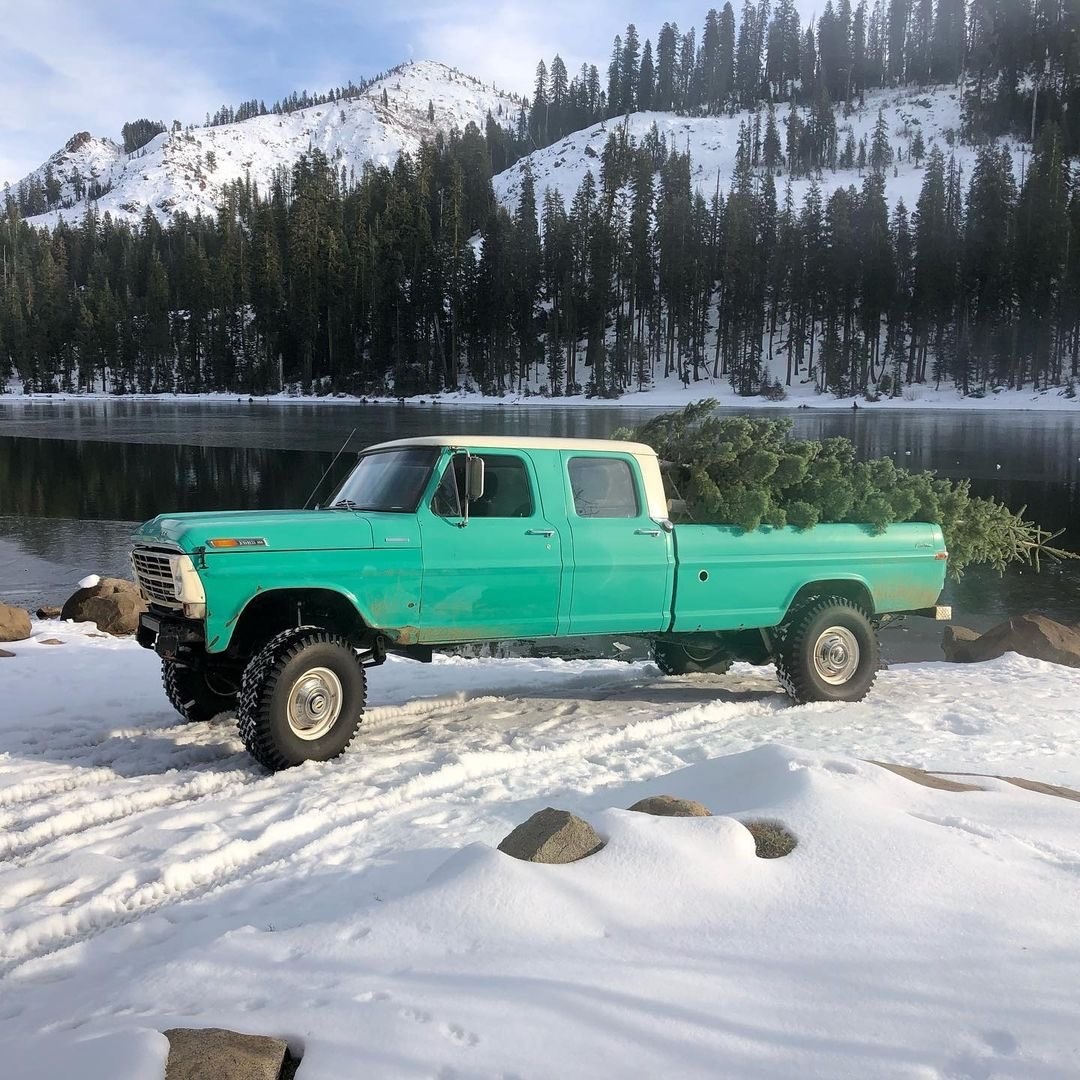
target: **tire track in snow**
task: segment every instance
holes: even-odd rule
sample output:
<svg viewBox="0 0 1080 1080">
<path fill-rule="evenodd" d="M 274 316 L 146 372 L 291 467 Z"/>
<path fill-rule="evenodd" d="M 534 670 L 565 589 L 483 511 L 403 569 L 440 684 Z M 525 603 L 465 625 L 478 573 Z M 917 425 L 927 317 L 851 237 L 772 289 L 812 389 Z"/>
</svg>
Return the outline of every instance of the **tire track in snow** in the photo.
<svg viewBox="0 0 1080 1080">
<path fill-rule="evenodd" d="M 87 833 L 100 826 L 111 825 L 143 813 L 168 808 L 189 807 L 200 800 L 219 794 L 232 795 L 265 779 L 249 766 L 227 772 L 199 772 L 171 787 L 159 787 L 97 797 L 72 807 L 59 807 L 55 813 L 20 830 L 6 829 L 0 836 L 0 860 L 9 860 L 20 866 L 37 865 L 44 861 L 32 858 L 58 841 L 80 836 L 84 843 L 88 841 Z"/>
<path fill-rule="evenodd" d="M 215 725 L 209 732 L 193 732 L 186 726 L 112 735 L 76 750 L 70 748 L 18 751 L 16 761 L 0 767 L 0 778 L 29 764 L 70 769 L 105 770 L 111 777 L 130 778 L 159 775 L 187 767 L 211 766 L 237 754 L 241 747 L 234 726 Z M 56 794 L 80 786 L 90 786 L 84 774 L 67 773 L 55 778 L 30 780 L 0 788 L 0 809 L 50 794 L 47 785 L 53 785 Z"/>
<path fill-rule="evenodd" d="M 477 800 L 492 780 L 524 779 L 523 789 L 539 795 L 552 766 L 568 761 L 596 770 L 590 759 L 620 748 L 654 751 L 716 726 L 727 717 L 772 713 L 778 708 L 770 702 L 721 703 L 676 707 L 671 714 L 632 722 L 576 740 L 571 729 L 566 739 L 556 743 L 499 752 L 467 751 L 429 771 L 397 783 L 392 777 L 378 793 L 342 800 L 339 792 L 348 785 L 348 775 L 331 778 L 336 800 L 289 819 L 272 821 L 257 838 L 232 840 L 213 852 L 170 864 L 153 880 L 92 898 L 68 910 L 39 917 L 4 934 L 0 946 L 0 976 L 7 976 L 28 962 L 90 940 L 109 929 L 228 886 L 273 877 L 299 860 L 347 846 L 356 851 L 352 840 L 382 815 L 406 810 L 419 811 L 452 795 L 462 801 Z M 311 782 L 306 776 L 290 782 L 292 770 L 272 779 L 293 788 Z M 450 717 L 481 699 L 454 701 L 446 711 Z M 305 768 L 349 770 L 350 755 L 331 765 Z M 622 696 L 631 695 L 640 685 L 617 684 Z M 411 705 L 402 717 L 408 719 L 418 715 Z"/>
</svg>

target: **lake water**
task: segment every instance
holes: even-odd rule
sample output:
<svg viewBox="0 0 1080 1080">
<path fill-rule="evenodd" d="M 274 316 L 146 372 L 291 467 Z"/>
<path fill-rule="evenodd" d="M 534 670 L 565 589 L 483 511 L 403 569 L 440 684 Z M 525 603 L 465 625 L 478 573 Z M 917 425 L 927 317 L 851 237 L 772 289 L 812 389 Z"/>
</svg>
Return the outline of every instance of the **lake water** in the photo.
<svg viewBox="0 0 1080 1080">
<path fill-rule="evenodd" d="M 164 511 L 223 508 L 256 509 L 301 506 L 347 437 L 356 430 L 334 474 L 345 471 L 355 450 L 382 440 L 436 433 L 517 436 L 606 437 L 617 427 L 639 423 L 657 411 L 618 406 L 581 407 L 315 404 L 254 402 L 0 401 L 0 600 L 29 606 L 62 602 L 80 576 L 90 572 L 126 574 L 128 539 L 134 524 Z M 933 469 L 945 477 L 971 477 L 973 490 L 1016 507 L 1027 505 L 1031 517 L 1049 528 L 1066 528 L 1061 545 L 1080 551 L 1080 419 L 1069 414 L 1012 412 L 829 410 L 784 410 L 799 437 L 846 435 L 866 457 L 891 456 L 910 469 Z M 1035 610 L 1080 623 L 1080 564 L 1065 564 L 1035 573 L 1013 569 L 1004 577 L 974 568 L 946 591 L 960 621 L 981 629 L 1009 614 Z M 908 630 L 883 638 L 892 658 L 938 657 L 939 628 L 912 619 Z"/>
</svg>

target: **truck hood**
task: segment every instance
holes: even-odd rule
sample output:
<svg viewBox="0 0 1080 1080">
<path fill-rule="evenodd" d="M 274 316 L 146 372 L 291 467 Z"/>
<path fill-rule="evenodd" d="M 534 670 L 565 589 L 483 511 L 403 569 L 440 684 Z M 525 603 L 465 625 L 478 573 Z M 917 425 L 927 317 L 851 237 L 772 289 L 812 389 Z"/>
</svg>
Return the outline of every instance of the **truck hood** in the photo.
<svg viewBox="0 0 1080 1080">
<path fill-rule="evenodd" d="M 179 513 L 161 515 L 142 525 L 135 537 L 136 544 L 176 546 L 187 554 L 204 547 L 209 552 L 366 549 L 373 548 L 373 527 L 363 513 L 345 510 L 306 511 L 288 510 L 284 511 L 258 511 Z M 234 547 L 212 547 L 209 540 L 234 537 L 240 543 Z"/>
</svg>

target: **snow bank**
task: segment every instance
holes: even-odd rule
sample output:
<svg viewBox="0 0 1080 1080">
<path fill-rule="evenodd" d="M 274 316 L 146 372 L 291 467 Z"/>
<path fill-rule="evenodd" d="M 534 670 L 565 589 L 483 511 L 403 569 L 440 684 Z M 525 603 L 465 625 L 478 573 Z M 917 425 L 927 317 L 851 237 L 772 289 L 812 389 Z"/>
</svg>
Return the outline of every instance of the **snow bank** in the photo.
<svg viewBox="0 0 1080 1080">
<path fill-rule="evenodd" d="M 422 407 L 435 404 L 483 408 L 583 408 L 598 407 L 676 409 L 711 397 L 724 407 L 773 409 L 812 408 L 832 409 L 856 407 L 870 411 L 885 410 L 1063 411 L 1080 414 L 1080 397 L 1067 397 L 1064 388 L 1011 390 L 1003 389 L 978 398 L 964 395 L 948 381 L 937 388 L 931 385 L 908 385 L 901 396 L 871 402 L 860 396 L 839 397 L 832 394 L 818 394 L 811 384 L 794 384 L 783 401 L 771 401 L 761 396 L 746 397 L 734 393 L 728 378 L 705 377 L 687 386 L 674 375 L 659 379 L 644 390 L 630 390 L 617 399 L 511 394 L 500 397 L 486 396 L 476 391 L 459 390 L 425 394 L 404 398 L 339 394 L 323 397 L 283 393 L 256 397 L 261 402 L 332 405 L 390 404 Z M 243 399 L 234 394 L 212 392 L 196 394 L 123 394 L 123 400 L 175 403 L 189 402 L 234 404 Z M 0 397 L 0 401 L 63 402 L 117 400 L 116 395 L 101 393 L 24 393 L 14 390 Z"/>
<path fill-rule="evenodd" d="M 184 726 L 163 701 L 153 655 L 84 627 L 41 623 L 0 667 L 0 839 L 0 1043 L 34 1063 L 48 1048 L 86 1065 L 90 1049 L 116 1047 L 153 1077 L 161 1048 L 151 1032 L 173 1026 L 221 1026 L 286 1038 L 303 1057 L 300 1079 L 415 1076 L 1062 1077 L 1076 1074 L 1080 805 L 983 778 L 984 791 L 952 793 L 917 786 L 864 760 L 874 758 L 961 772 L 1017 774 L 1080 787 L 1079 672 L 1011 655 L 984 665 L 907 664 L 885 671 L 862 704 L 790 706 L 769 670 L 740 665 L 729 676 L 662 679 L 651 664 L 441 658 L 429 667 L 396 660 L 371 673 L 372 714 L 347 757 L 269 777 L 247 759 L 228 721 Z M 601 853 L 571 866 L 526 866 L 494 850 L 508 829 L 548 803 L 584 815 L 608 841 Z M 779 818 L 800 840 L 787 859 L 760 861 L 740 820 Z M 715 818 L 656 819 L 620 809 L 658 792 L 701 800 Z"/>
</svg>

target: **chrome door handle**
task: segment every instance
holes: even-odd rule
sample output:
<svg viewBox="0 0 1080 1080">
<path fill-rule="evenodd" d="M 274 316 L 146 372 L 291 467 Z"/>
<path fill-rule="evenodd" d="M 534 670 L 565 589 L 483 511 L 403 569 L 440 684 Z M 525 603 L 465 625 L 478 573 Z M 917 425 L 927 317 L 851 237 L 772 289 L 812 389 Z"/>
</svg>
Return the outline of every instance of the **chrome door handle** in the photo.
<svg viewBox="0 0 1080 1080">
<path fill-rule="evenodd" d="M 554 529 L 531 529 L 526 531 L 525 535 L 532 536 L 542 536 L 550 538 L 554 535 Z"/>
<path fill-rule="evenodd" d="M 658 537 L 660 534 L 660 529 L 635 529 L 635 535 L 645 535 L 654 537 Z"/>
</svg>

